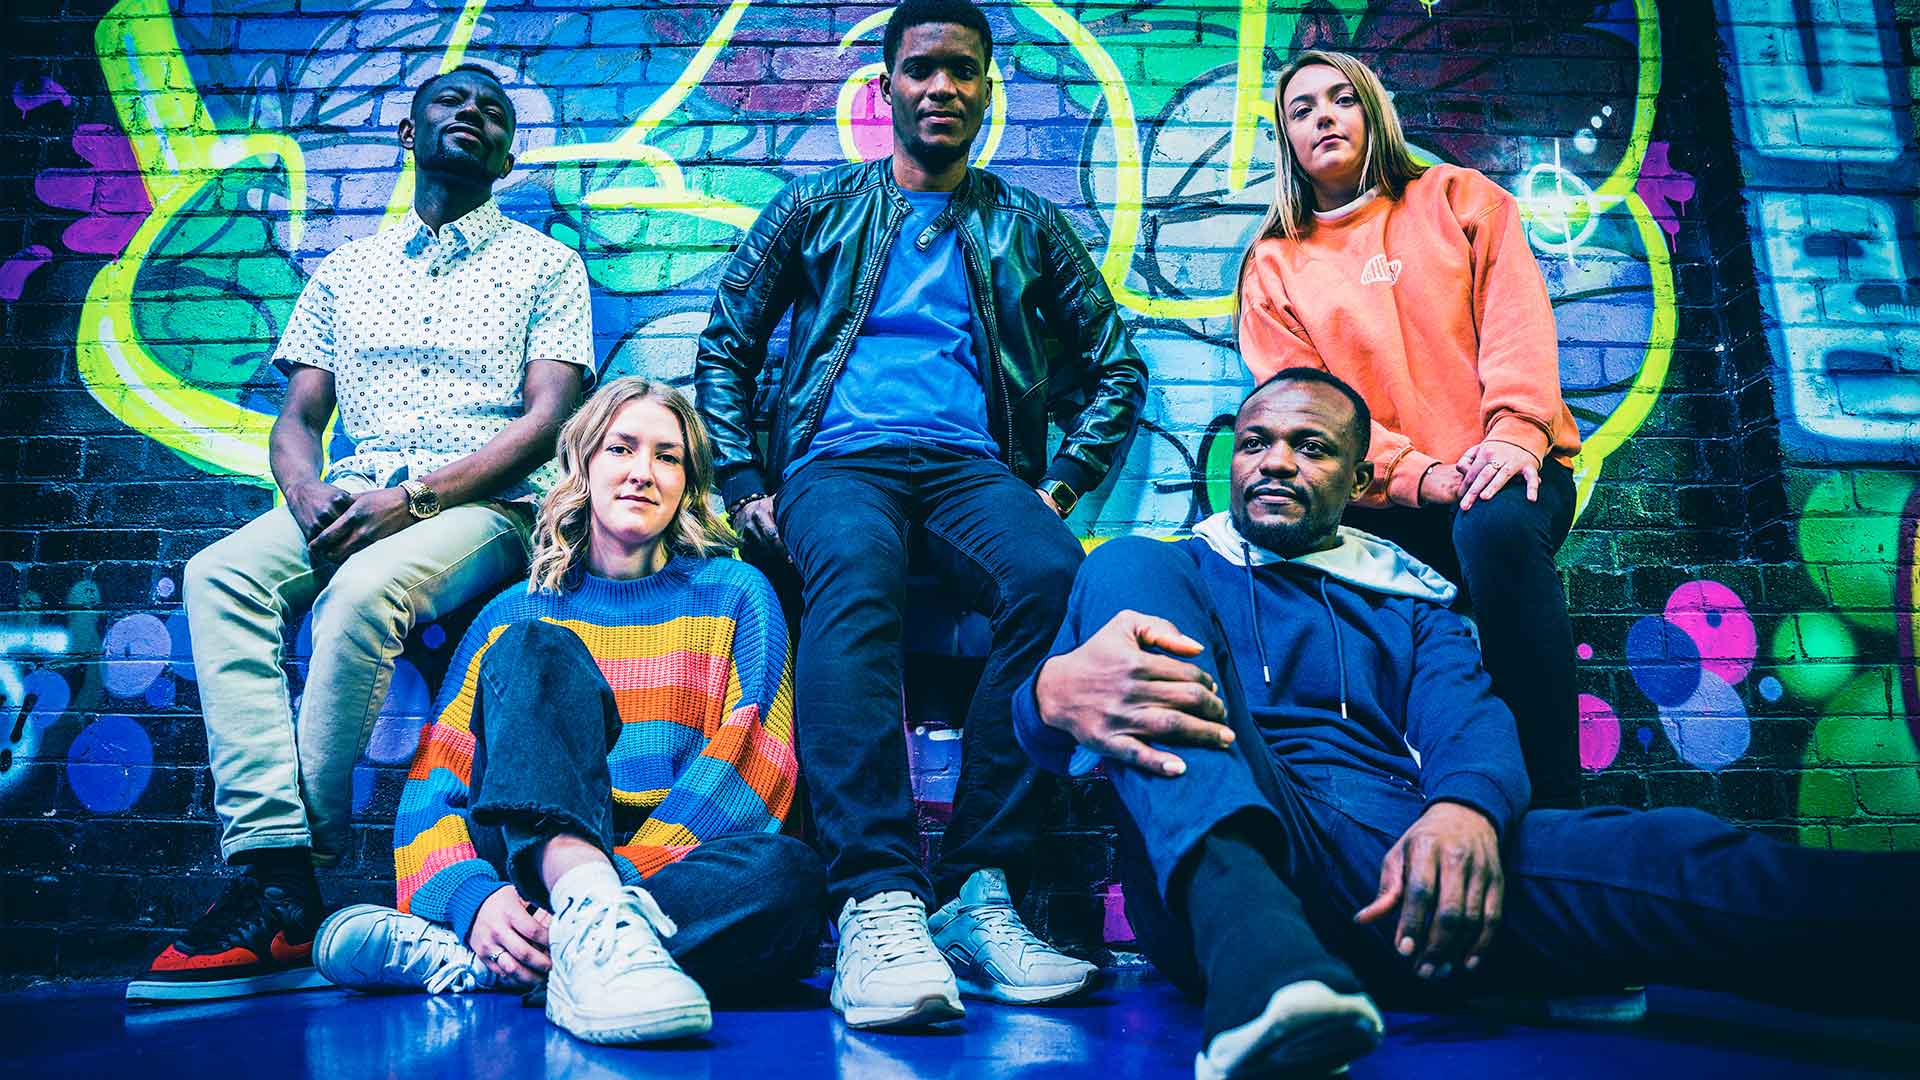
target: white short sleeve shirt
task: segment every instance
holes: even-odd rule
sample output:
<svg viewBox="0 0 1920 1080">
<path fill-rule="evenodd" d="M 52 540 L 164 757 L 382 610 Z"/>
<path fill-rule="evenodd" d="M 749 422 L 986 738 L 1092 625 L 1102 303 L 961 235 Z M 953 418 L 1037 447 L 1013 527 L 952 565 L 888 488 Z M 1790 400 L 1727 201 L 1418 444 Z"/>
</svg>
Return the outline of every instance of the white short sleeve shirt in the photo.
<svg viewBox="0 0 1920 1080">
<path fill-rule="evenodd" d="M 331 464 L 326 476 L 356 475 L 380 487 L 423 475 L 480 449 L 523 412 L 522 381 L 528 360 L 544 359 L 577 365 L 590 385 L 595 369 L 588 278 L 580 254 L 543 232 L 507 219 L 492 199 L 435 232 L 410 211 L 402 223 L 339 247 L 322 261 L 298 299 L 274 355 L 275 363 L 307 365 L 333 372 L 340 430 L 354 443 L 354 453 Z M 509 499 L 537 496 L 553 483 L 555 467 L 549 462 L 524 481 L 494 495 Z"/>
</svg>

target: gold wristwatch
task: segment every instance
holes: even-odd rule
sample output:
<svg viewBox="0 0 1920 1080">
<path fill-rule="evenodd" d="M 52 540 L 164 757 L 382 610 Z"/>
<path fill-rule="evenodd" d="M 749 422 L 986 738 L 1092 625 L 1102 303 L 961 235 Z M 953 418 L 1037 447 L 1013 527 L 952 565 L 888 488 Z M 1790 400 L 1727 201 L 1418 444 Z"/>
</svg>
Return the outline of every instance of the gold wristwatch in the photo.
<svg viewBox="0 0 1920 1080">
<path fill-rule="evenodd" d="M 400 487 L 407 494 L 409 511 L 416 520 L 424 520 L 435 516 L 442 511 L 438 494 L 422 481 L 410 479 L 401 482 Z"/>
</svg>

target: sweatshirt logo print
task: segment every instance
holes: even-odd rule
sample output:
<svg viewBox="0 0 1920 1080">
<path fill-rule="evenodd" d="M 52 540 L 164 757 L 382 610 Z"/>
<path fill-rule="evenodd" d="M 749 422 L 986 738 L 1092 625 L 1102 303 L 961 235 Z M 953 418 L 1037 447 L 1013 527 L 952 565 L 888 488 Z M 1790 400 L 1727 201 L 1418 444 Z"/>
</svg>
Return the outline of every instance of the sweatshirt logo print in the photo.
<svg viewBox="0 0 1920 1080">
<path fill-rule="evenodd" d="M 1396 259 L 1390 261 L 1382 254 L 1376 254 L 1370 258 L 1364 266 L 1360 275 L 1360 284 L 1386 284 L 1391 286 L 1396 284 L 1402 269 L 1402 260 Z"/>
</svg>

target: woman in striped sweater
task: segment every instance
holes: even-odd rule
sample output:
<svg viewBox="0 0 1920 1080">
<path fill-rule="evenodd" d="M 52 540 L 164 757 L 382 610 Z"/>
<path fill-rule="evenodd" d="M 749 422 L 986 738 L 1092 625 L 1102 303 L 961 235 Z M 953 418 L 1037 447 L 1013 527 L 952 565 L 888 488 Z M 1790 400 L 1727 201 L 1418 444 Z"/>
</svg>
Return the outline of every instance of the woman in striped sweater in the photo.
<svg viewBox="0 0 1920 1080">
<path fill-rule="evenodd" d="M 784 621 L 768 581 L 746 563 L 716 557 L 734 538 L 709 505 L 709 439 L 687 399 L 668 386 L 631 376 L 609 383 L 568 422 L 559 437 L 562 478 L 540 508 L 530 583 L 508 589 L 484 608 L 460 645 L 402 794 L 395 829 L 398 910 L 361 904 L 330 917 L 315 942 L 316 966 L 334 982 L 360 989 L 455 990 L 544 984 L 548 1018 L 579 1037 L 596 1042 L 640 1042 L 701 1034 L 712 1024 L 707 993 L 748 991 L 809 973 L 822 919 L 823 869 L 809 847 L 783 833 L 796 787 L 789 649 Z"/>
</svg>

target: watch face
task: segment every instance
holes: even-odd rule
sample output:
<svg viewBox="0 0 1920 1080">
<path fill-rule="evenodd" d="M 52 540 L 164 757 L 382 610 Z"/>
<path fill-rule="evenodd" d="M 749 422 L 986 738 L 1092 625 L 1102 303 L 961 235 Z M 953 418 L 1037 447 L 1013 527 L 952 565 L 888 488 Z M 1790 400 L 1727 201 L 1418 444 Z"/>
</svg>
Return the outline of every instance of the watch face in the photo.
<svg viewBox="0 0 1920 1080">
<path fill-rule="evenodd" d="M 430 489 L 422 489 L 412 494 L 410 498 L 410 508 L 416 517 L 429 517 L 437 513 L 439 509 L 437 494 Z"/>
</svg>

